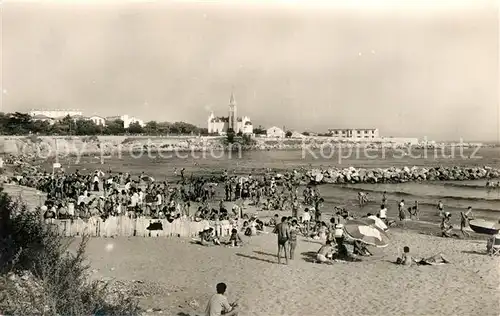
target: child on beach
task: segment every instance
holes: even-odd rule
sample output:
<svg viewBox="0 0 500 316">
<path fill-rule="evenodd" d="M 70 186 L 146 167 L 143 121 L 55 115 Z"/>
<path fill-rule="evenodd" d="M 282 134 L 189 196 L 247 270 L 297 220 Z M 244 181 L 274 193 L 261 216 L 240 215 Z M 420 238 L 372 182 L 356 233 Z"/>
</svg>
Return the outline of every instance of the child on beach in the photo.
<svg viewBox="0 0 500 316">
<path fill-rule="evenodd" d="M 274 228 L 279 222 L 279 215 L 277 214 L 275 214 L 274 217 L 269 220 L 268 225 L 269 227 L 273 227 Z"/>
<path fill-rule="evenodd" d="M 401 265 L 410 266 L 412 263 L 412 259 L 410 254 L 410 250 L 408 246 L 406 246 L 403 248 L 403 252 L 402 256 L 397 258 L 396 263 Z"/>
<path fill-rule="evenodd" d="M 240 246 L 243 241 L 238 233 L 237 229 L 233 228 L 231 231 L 230 239 L 229 239 L 231 246 L 235 247 Z M 239 243 L 241 244 L 238 244 Z"/>
</svg>

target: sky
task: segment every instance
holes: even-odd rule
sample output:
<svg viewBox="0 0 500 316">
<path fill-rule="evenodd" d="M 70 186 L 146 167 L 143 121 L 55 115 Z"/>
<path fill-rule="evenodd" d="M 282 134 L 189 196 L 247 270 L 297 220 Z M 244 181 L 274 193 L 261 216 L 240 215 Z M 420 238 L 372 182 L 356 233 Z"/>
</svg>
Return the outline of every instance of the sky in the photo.
<svg viewBox="0 0 500 316">
<path fill-rule="evenodd" d="M 100 2 L 47 1 L 42 3 L 4 1 L 2 5 L 1 96 L 0 112 L 25 111 L 33 108 L 54 109 L 81 109 L 85 114 L 106 116 L 128 114 L 145 120 L 170 121 L 186 121 L 205 127 L 211 110 L 217 115 L 227 115 L 230 93 L 234 91 L 239 115 L 249 116 L 255 126 L 277 126 L 292 130 L 326 132 L 328 128 L 379 128 L 381 136 L 425 137 L 437 140 L 469 140 L 500 141 L 499 80 L 499 13 L 496 1 L 423 1 L 339 1 L 325 2 L 281 1 L 240 1 L 237 5 L 226 2 L 113 2 L 104 0 Z"/>
</svg>

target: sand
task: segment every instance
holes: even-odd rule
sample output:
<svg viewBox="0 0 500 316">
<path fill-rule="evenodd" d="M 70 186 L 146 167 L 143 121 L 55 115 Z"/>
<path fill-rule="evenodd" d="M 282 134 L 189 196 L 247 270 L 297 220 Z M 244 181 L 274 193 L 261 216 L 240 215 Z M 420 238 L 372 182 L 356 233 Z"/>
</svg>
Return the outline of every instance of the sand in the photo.
<svg viewBox="0 0 500 316">
<path fill-rule="evenodd" d="M 486 241 L 450 239 L 420 234 L 413 230 L 396 229 L 390 230 L 391 244 L 386 248 L 373 250 L 374 256 L 357 263 L 336 263 L 332 265 L 321 265 L 310 262 L 310 255 L 320 248 L 318 241 L 300 238 L 296 251 L 296 258 L 288 266 L 276 264 L 276 237 L 269 233 L 249 238 L 242 236 L 248 243 L 242 248 L 206 247 L 193 244 L 188 239 L 170 238 L 95 238 L 90 240 L 87 252 L 94 278 L 114 279 L 118 281 L 141 281 L 146 293 L 140 298 L 141 306 L 145 309 L 159 308 L 162 315 L 202 315 L 210 295 L 214 293 L 216 283 L 225 281 L 228 285 L 228 296 L 230 300 L 239 299 L 243 315 L 478 315 L 500 315 L 500 257 L 493 258 L 485 255 Z M 440 266 L 426 266 L 402 267 L 392 263 L 405 245 L 410 246 L 413 256 L 421 258 L 443 252 L 452 263 Z M 15 196 L 21 194 L 31 207 L 38 204 L 39 197 L 35 190 L 16 186 L 6 186 L 6 191 Z M 275 212 L 263 212 L 258 215 L 270 215 Z"/>
<path fill-rule="evenodd" d="M 144 238 L 93 239 L 89 243 L 88 251 L 95 277 L 115 278 L 119 280 L 137 280 L 158 284 L 165 289 L 163 293 L 142 298 L 141 305 L 145 308 L 162 308 L 162 315 L 202 315 L 207 302 L 217 282 L 226 282 L 228 286 L 228 296 L 230 300 L 239 299 L 243 315 L 470 315 L 474 314 L 500 315 L 499 259 L 484 255 L 485 242 L 447 239 L 394 230 L 390 234 L 392 243 L 387 248 L 374 250 L 374 256 L 358 263 L 337 263 L 333 265 L 321 265 L 310 262 L 310 252 L 315 252 L 320 246 L 316 241 L 300 239 L 295 258 L 288 266 L 276 264 L 276 237 L 270 233 L 251 238 L 243 248 L 203 247 L 182 239 Z M 428 256 L 442 252 L 453 264 L 438 266 L 403 267 L 391 263 L 404 245 L 409 245 L 416 256 Z M 113 249 L 109 250 L 108 243 L 113 243 Z"/>
</svg>

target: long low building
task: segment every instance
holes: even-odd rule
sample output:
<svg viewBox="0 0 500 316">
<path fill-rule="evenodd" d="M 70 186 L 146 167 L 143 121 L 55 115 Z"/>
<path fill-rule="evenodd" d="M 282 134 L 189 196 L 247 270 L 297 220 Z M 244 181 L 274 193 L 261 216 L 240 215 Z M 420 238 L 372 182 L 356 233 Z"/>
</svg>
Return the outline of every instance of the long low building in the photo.
<svg viewBox="0 0 500 316">
<path fill-rule="evenodd" d="M 351 129 L 329 129 L 330 136 L 335 137 L 341 139 L 372 139 L 379 138 L 379 130 L 376 128 L 353 128 Z"/>
</svg>

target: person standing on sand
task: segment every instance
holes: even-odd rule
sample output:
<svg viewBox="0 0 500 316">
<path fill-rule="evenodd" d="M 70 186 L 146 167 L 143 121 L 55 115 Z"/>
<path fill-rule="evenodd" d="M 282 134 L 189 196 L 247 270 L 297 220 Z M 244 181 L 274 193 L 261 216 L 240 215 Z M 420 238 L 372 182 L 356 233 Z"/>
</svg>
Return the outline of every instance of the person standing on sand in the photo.
<svg viewBox="0 0 500 316">
<path fill-rule="evenodd" d="M 383 193 L 382 200 L 382 204 L 384 204 L 385 206 L 387 199 L 386 197 L 387 193 L 385 190 Z"/>
<path fill-rule="evenodd" d="M 290 255 L 290 260 L 293 260 L 294 258 L 294 252 L 297 244 L 298 224 L 297 220 L 296 219 L 292 219 L 290 229 L 290 236 L 289 245 L 290 251 L 289 249 Z"/>
<path fill-rule="evenodd" d="M 402 221 L 406 218 L 406 216 L 404 208 L 405 202 L 404 204 L 404 199 L 402 199 L 399 204 L 399 220 Z"/>
<path fill-rule="evenodd" d="M 287 217 L 282 217 L 281 222 L 281 223 L 276 226 L 275 229 L 275 233 L 277 233 L 278 241 L 278 253 L 277 251 L 278 264 L 281 264 L 281 249 L 282 251 L 283 249 L 285 258 L 286 264 L 288 264 L 288 259 L 287 250 L 288 242 L 290 238 L 290 228 L 287 222 Z"/>
<path fill-rule="evenodd" d="M 298 213 L 299 205 L 298 201 L 296 197 L 293 198 L 292 207 L 292 217 L 296 219 L 297 217 L 298 219 Z"/>
<path fill-rule="evenodd" d="M 469 225 L 469 220 L 474 217 L 473 216 L 472 212 L 472 208 L 473 207 L 469 206 L 466 212 L 461 212 L 461 227 L 460 229 L 463 235 L 468 237 L 470 236 L 468 232 L 465 231 L 465 230 Z"/>
<path fill-rule="evenodd" d="M 378 214 L 380 219 L 387 225 L 388 224 L 387 217 L 387 207 L 386 209 L 385 204 L 382 204 L 380 208 L 379 214 Z"/>
<path fill-rule="evenodd" d="M 238 315 L 238 306 L 237 302 L 230 304 L 226 296 L 224 295 L 227 288 L 227 285 L 224 283 L 218 283 L 216 286 L 217 293 L 212 296 L 209 301 L 206 308 L 205 313 L 206 316 L 222 316 L 220 315 L 229 316 L 234 316 Z"/>
</svg>

